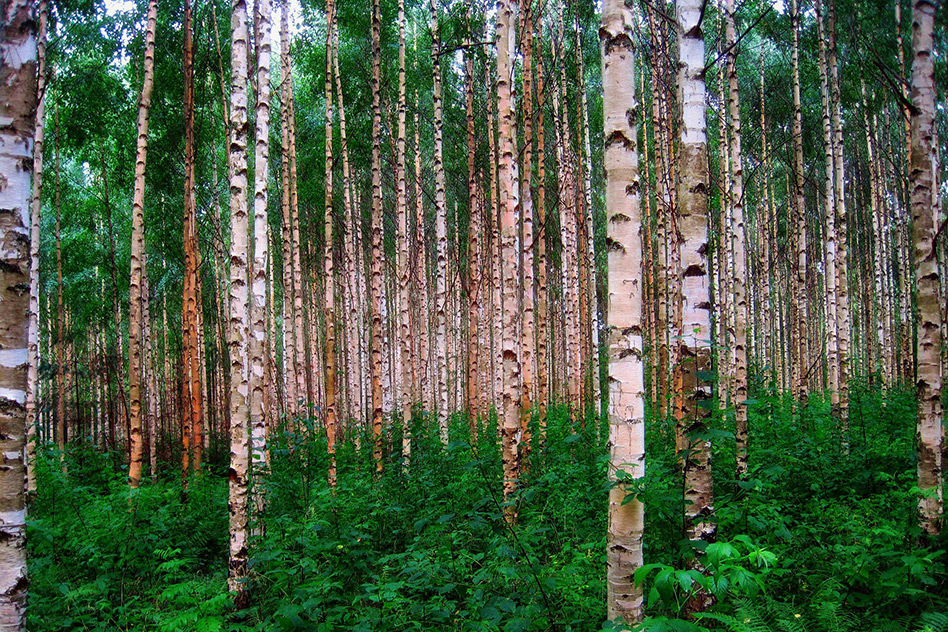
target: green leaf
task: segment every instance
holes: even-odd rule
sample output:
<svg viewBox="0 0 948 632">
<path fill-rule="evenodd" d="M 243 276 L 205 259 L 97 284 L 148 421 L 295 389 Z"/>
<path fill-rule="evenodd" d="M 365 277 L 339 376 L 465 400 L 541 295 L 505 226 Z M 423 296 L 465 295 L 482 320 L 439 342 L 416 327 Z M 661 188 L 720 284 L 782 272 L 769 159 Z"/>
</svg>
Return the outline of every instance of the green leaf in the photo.
<svg viewBox="0 0 948 632">
<path fill-rule="evenodd" d="M 701 381 L 710 382 L 714 382 L 717 380 L 717 376 L 716 372 L 712 371 L 703 370 L 701 371 L 696 371 L 695 374 L 697 380 Z"/>
</svg>

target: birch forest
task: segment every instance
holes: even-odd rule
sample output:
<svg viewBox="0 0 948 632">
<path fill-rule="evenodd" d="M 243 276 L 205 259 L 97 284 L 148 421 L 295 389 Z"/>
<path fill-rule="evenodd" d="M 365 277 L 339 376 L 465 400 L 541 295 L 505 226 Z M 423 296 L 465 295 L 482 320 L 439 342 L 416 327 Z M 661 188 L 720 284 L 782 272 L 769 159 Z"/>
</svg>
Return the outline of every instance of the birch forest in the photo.
<svg viewBox="0 0 948 632">
<path fill-rule="evenodd" d="M 945 372 L 948 365 L 948 6 L 932 0 L 0 0 L 0 632 L 358 631 L 948 632 L 948 531 L 945 527 Z"/>
</svg>

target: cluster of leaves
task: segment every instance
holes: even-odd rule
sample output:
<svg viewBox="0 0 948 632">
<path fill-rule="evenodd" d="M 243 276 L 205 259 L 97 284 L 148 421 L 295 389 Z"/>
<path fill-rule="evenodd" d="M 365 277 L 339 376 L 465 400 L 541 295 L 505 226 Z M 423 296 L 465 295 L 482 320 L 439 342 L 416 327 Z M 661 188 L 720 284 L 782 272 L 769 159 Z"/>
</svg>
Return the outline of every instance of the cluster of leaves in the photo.
<svg viewBox="0 0 948 632">
<path fill-rule="evenodd" d="M 107 630 L 152 629 L 166 617 L 171 617 L 182 604 L 227 610 L 230 599 L 223 590 L 227 544 L 226 486 L 216 479 L 195 478 L 186 492 L 180 483 L 147 485 L 133 491 L 128 488 L 126 471 L 113 469 L 111 457 L 82 446 L 70 447 L 64 456 L 50 449 L 38 463 L 38 494 L 31 505 L 28 532 L 30 587 L 28 626 L 30 630 Z M 191 626 L 164 627 L 163 629 L 195 629 Z"/>
<path fill-rule="evenodd" d="M 639 571 L 648 578 L 646 596 L 651 616 L 642 627 L 643 631 L 724 629 L 744 632 L 882 630 L 943 630 L 948 622 L 948 575 L 945 564 L 946 537 L 927 539 L 917 527 L 916 506 L 913 392 L 896 389 L 887 391 L 858 380 L 852 389 L 848 427 L 834 419 L 829 402 L 814 396 L 804 407 L 758 383 L 756 399 L 750 401 L 750 473 L 745 480 L 734 480 L 733 415 L 717 412 L 713 426 L 716 508 L 719 542 L 695 551 L 705 570 L 705 576 L 688 570 L 679 562 L 695 544 L 681 538 L 680 485 L 670 451 L 654 451 L 640 495 L 647 504 L 646 561 L 655 561 Z M 715 606 L 692 621 L 681 616 L 686 601 L 700 589 L 714 596 Z M 649 445 L 667 444 L 673 425 L 658 422 L 649 427 Z"/>
<path fill-rule="evenodd" d="M 598 627 L 604 594 L 602 575 L 605 516 L 598 505 L 587 501 L 605 491 L 596 426 L 574 427 L 561 412 L 551 419 L 544 446 L 534 442 L 530 467 L 518 499 L 521 520 L 513 530 L 506 525 L 498 475 L 501 470 L 494 418 L 478 426 L 477 453 L 470 448 L 470 430 L 465 419 L 455 418 L 450 443 L 444 448 L 426 419 L 417 417 L 410 463 L 389 461 L 381 475 L 375 476 L 369 449 L 359 455 L 349 444 L 338 452 L 339 483 L 334 492 L 325 485 L 325 449 L 321 440 L 275 446 L 270 453 L 273 470 L 265 483 L 269 506 L 259 524 L 264 534 L 258 542 L 253 563 L 255 606 L 244 615 L 265 629 L 360 630 L 584 630 Z M 401 436 L 386 437 L 386 445 L 401 446 Z M 359 444 L 371 447 L 371 437 L 363 436 Z"/>
<path fill-rule="evenodd" d="M 606 435 L 604 424 L 571 420 L 564 410 L 555 407 L 547 420 L 543 443 L 535 423 L 518 496 L 519 521 L 513 529 L 505 525 L 495 418 L 481 420 L 475 442 L 466 418 L 453 418 L 449 445 L 442 447 L 433 418 L 415 416 L 410 463 L 402 460 L 400 431 L 384 436 L 385 468 L 376 474 L 371 434 L 350 437 L 338 445 L 338 487 L 328 489 L 326 442 L 313 419 L 298 420 L 278 434 L 269 451 L 270 468 L 258 478 L 265 506 L 255 517 L 250 579 L 251 607 L 235 613 L 225 587 L 227 546 L 226 479 L 216 467 L 184 489 L 176 476 L 129 492 L 124 474 L 106 456 L 74 447 L 65 456 L 66 473 L 56 452 L 45 453 L 29 533 L 31 585 L 30 628 L 36 630 L 589 630 L 603 627 L 605 595 Z M 751 405 L 751 471 L 746 480 L 733 480 L 732 417 L 719 413 L 713 424 L 718 543 L 696 546 L 683 537 L 681 484 L 669 438 L 673 426 L 662 420 L 649 420 L 649 466 L 636 494 L 647 506 L 645 554 L 648 562 L 635 576 L 644 586 L 649 617 L 642 630 L 747 630 L 762 631 L 945 630 L 947 621 L 945 542 L 925 540 L 915 525 L 914 457 L 911 394 L 854 388 L 849 428 L 837 427 L 827 404 L 816 397 L 802 410 L 787 399 L 762 389 Z M 710 596 L 711 609 L 689 620 L 686 605 L 699 591 Z"/>
</svg>

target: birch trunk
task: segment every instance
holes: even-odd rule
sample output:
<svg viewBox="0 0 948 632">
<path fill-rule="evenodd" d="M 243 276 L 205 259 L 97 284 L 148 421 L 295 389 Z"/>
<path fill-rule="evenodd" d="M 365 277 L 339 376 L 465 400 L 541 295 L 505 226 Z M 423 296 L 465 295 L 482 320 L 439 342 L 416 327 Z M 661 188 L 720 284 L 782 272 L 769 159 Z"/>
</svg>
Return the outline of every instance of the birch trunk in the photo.
<svg viewBox="0 0 948 632">
<path fill-rule="evenodd" d="M 382 472 L 382 427 L 383 423 L 382 380 L 382 278 L 383 253 L 382 230 L 381 147 L 381 115 L 380 102 L 381 80 L 381 14 L 379 0 L 373 0 L 371 24 L 372 50 L 372 108 L 373 112 L 372 135 L 372 200 L 371 233 L 372 258 L 371 275 L 371 326 L 372 344 L 371 355 L 372 415 L 374 447 L 373 455 L 376 471 Z"/>
<path fill-rule="evenodd" d="M 249 358 L 250 364 L 249 393 L 251 449 L 252 466 L 255 473 L 266 466 L 267 414 L 265 374 L 266 331 L 267 268 L 269 256 L 268 230 L 268 181 L 271 89 L 270 84 L 271 40 L 271 0 L 255 0 L 256 66 L 256 84 L 254 161 L 253 236 L 253 258 L 251 268 Z M 264 509 L 262 482 L 253 486 L 253 509 L 258 513 Z"/>
<path fill-rule="evenodd" d="M 576 17 L 576 48 L 578 83 L 582 116 L 582 158 L 580 162 L 583 185 L 583 216 L 581 220 L 585 225 L 585 256 L 581 267 L 588 292 L 588 308 L 582 312 L 582 317 L 588 330 L 589 371 L 591 375 L 593 412 L 597 418 L 602 412 L 603 403 L 600 380 L 600 307 L 597 280 L 597 258 L 595 244 L 595 228 L 592 189 L 592 174 L 593 170 L 590 135 L 589 111 L 585 78 L 584 53 L 582 46 L 581 30 Z"/>
<path fill-rule="evenodd" d="M 0 471 L 0 632 L 25 632 L 28 583 L 26 556 L 26 514 L 24 477 L 25 473 L 26 406 L 28 375 L 28 342 L 30 295 L 22 290 L 30 285 L 30 170 L 26 168 L 32 155 L 36 105 L 37 45 L 32 3 L 27 0 L 6 0 L 0 7 L 4 19 L 0 31 L 0 117 L 5 122 L 0 132 L 0 204 L 5 212 L 0 213 L 0 308 L 0 395 L 0 451 L 4 456 L 4 466 Z"/>
<path fill-rule="evenodd" d="M 802 125 L 802 109 L 800 93 L 799 33 L 800 27 L 800 12 L 797 0 L 791 0 L 792 42 L 792 118 L 791 131 L 794 159 L 793 174 L 792 207 L 794 212 L 793 223 L 793 239 L 795 243 L 793 269 L 793 294 L 792 311 L 795 315 L 792 325 L 794 345 L 792 366 L 793 370 L 793 390 L 801 407 L 806 404 L 809 355 L 807 343 L 807 324 L 808 314 L 806 290 L 807 248 L 806 214 L 804 188 L 803 136 Z"/>
<path fill-rule="evenodd" d="M 64 310 L 61 237 L 61 176 L 59 107 L 57 106 L 54 117 L 55 135 L 54 140 L 55 162 L 55 201 L 56 277 L 57 281 L 56 344 L 56 419 L 55 435 L 57 446 L 60 452 L 60 459 L 64 456 L 66 441 L 66 374 L 64 330 L 65 316 Z M 117 320 L 116 337 L 121 337 L 120 324 Z M 124 367 L 124 359 L 120 353 L 118 363 Z M 124 393 L 124 383 L 120 382 L 118 386 L 119 390 Z"/>
<path fill-rule="evenodd" d="M 549 392 L 548 352 L 549 348 L 549 300 L 547 264 L 546 188 L 545 145 L 545 126 L 544 107 L 546 94 L 545 90 L 542 48 L 542 21 L 538 32 L 536 66 L 537 96 L 537 123 L 536 127 L 537 147 L 537 198 L 535 207 L 536 211 L 537 235 L 536 274 L 537 287 L 536 308 L 536 330 L 537 350 L 536 365 L 537 371 L 536 398 L 541 430 L 545 425 L 545 421 Z"/>
<path fill-rule="evenodd" d="M 434 129 L 434 161 L 437 253 L 435 300 L 436 308 L 435 352 L 436 357 L 435 378 L 437 402 L 436 406 L 440 435 L 443 443 L 447 444 L 448 434 L 447 336 L 447 229 L 443 140 L 442 83 L 440 39 L 437 10 L 437 0 L 431 0 L 430 5 L 432 40 L 433 71 Z"/>
<path fill-rule="evenodd" d="M 467 337 L 469 342 L 467 356 L 467 408 L 473 440 L 476 444 L 477 420 L 481 409 L 478 370 L 479 351 L 483 342 L 478 336 L 479 326 L 478 319 L 480 303 L 481 283 L 480 241 L 482 229 L 480 220 L 481 210 L 478 206 L 478 183 L 475 170 L 476 142 L 474 114 L 474 64 L 472 52 L 468 50 L 464 53 L 465 69 L 465 106 L 467 141 L 467 165 L 469 222 L 467 306 L 468 322 Z M 466 4 L 466 15 L 470 30 L 473 30 L 472 2 Z M 466 39 L 467 46 L 471 45 L 472 37 L 469 32 Z"/>
<path fill-rule="evenodd" d="M 48 9 L 48 0 L 41 0 L 39 5 L 37 44 L 37 101 L 33 142 L 33 174 L 30 219 L 30 285 L 28 339 L 28 364 L 26 405 L 27 494 L 36 494 L 36 444 L 38 440 L 38 423 L 37 406 L 39 381 L 37 372 L 40 358 L 39 347 L 39 275 L 41 200 L 43 165 L 43 155 L 45 124 L 46 63 L 46 48 Z"/>
<path fill-rule="evenodd" d="M 193 53 L 191 18 L 192 14 L 190 2 L 186 0 L 184 8 L 184 65 L 185 139 L 185 169 L 184 198 L 185 202 L 183 246 L 184 252 L 184 268 L 182 315 L 182 365 L 184 377 L 182 384 L 182 401 L 185 412 L 183 423 L 182 478 L 186 481 L 190 467 L 190 449 L 199 450 L 197 445 L 191 445 L 192 436 L 201 422 L 202 410 L 200 367 L 198 359 L 198 323 L 197 313 L 200 308 L 197 299 L 197 286 L 199 282 L 198 265 L 198 238 L 196 216 L 195 177 Z M 197 471 L 197 457 L 195 456 L 195 471 Z"/>
<path fill-rule="evenodd" d="M 737 50 L 734 0 L 726 0 L 725 19 L 726 26 L 727 66 L 729 93 L 728 103 L 731 123 L 730 136 L 731 218 L 729 235 L 733 260 L 731 283 L 734 308 L 734 335 L 732 364 L 733 370 L 733 388 L 736 423 L 737 463 L 737 476 L 740 480 L 746 476 L 748 463 L 748 414 L 746 402 L 748 398 L 747 353 L 746 341 L 748 312 L 746 284 L 745 247 L 743 163 L 741 145 L 741 127 L 739 94 L 736 64 Z"/>
<path fill-rule="evenodd" d="M 325 321 L 325 355 L 326 419 L 327 449 L 329 454 L 328 483 L 333 488 L 336 484 L 336 447 L 338 416 L 336 397 L 336 335 L 335 312 L 335 270 L 333 252 L 334 233 L 333 204 L 334 185 L 333 180 L 333 114 L 332 67 L 334 33 L 336 29 L 336 12 L 334 0 L 328 0 L 327 7 L 326 63 L 324 90 L 326 104 L 325 115 L 325 185 L 324 253 L 325 297 L 324 309 Z"/>
<path fill-rule="evenodd" d="M 938 263 L 934 244 L 936 211 L 939 201 L 933 162 L 934 148 L 935 95 L 933 53 L 936 4 L 933 0 L 914 0 L 912 13 L 913 57 L 911 80 L 912 103 L 910 180 L 914 263 L 918 325 L 916 345 L 918 362 L 916 383 L 918 402 L 917 433 L 918 461 L 918 487 L 924 494 L 919 501 L 920 525 L 925 532 L 932 535 L 939 534 L 943 524 L 942 476 L 943 472 L 942 434 L 943 412 L 941 400 L 943 369 L 941 365 L 941 307 L 939 295 Z"/>
<path fill-rule="evenodd" d="M 409 246 L 407 202 L 406 160 L 407 106 L 406 83 L 405 10 L 404 0 L 399 0 L 398 11 L 398 31 L 399 35 L 398 74 L 396 183 L 396 201 L 398 253 L 397 257 L 398 309 L 398 327 L 400 370 L 400 388 L 402 432 L 402 456 L 407 466 L 411 450 L 411 423 L 413 399 L 412 376 L 412 357 L 413 337 L 411 325 Z"/>
<path fill-rule="evenodd" d="M 839 385 L 840 389 L 839 408 L 844 431 L 848 426 L 851 329 L 848 271 L 848 225 L 845 201 L 845 179 L 843 153 L 842 111 L 840 92 L 840 83 L 837 60 L 835 0 L 828 0 L 829 13 L 827 26 L 829 42 L 828 61 L 829 84 L 832 107 L 831 125 L 833 134 L 835 202 L 836 206 L 837 258 L 836 272 L 838 349 L 839 357 Z"/>
<path fill-rule="evenodd" d="M 154 56 L 157 13 L 157 0 L 149 0 L 145 42 L 145 51 L 143 85 L 139 103 L 134 193 L 133 197 L 129 313 L 129 364 L 130 456 L 129 479 L 131 488 L 137 488 L 141 477 L 142 459 L 141 341 L 142 313 L 142 278 L 144 274 L 144 211 L 145 177 L 149 115 L 154 77 Z"/>
<path fill-rule="evenodd" d="M 302 395 L 298 387 L 296 361 L 297 360 L 294 311 L 295 307 L 293 273 L 293 247 L 291 223 L 291 186 L 289 149 L 290 143 L 290 120 L 291 78 L 289 50 L 288 6 L 284 5 L 281 11 L 281 27 L 280 31 L 281 47 L 280 67 L 281 71 L 281 201 L 283 242 L 282 247 L 282 274 L 283 344 L 284 378 L 287 416 L 291 418 L 298 413 L 299 400 Z"/>
<path fill-rule="evenodd" d="M 248 524 L 249 520 L 248 485 L 250 440 L 249 427 L 249 389 L 247 377 L 248 352 L 247 345 L 247 325 L 249 308 L 247 259 L 248 255 L 247 143 L 248 137 L 248 21 L 246 0 L 232 0 L 231 28 L 232 32 L 229 169 L 230 173 L 231 249 L 230 256 L 230 324 L 228 335 L 231 380 L 229 397 L 230 419 L 230 456 L 228 508 L 229 512 L 229 537 L 228 590 L 235 594 L 235 603 L 238 609 L 248 606 L 249 596 L 245 582 L 248 569 Z"/>
<path fill-rule="evenodd" d="M 830 117 L 831 105 L 826 57 L 826 48 L 823 30 L 823 14 L 821 0 L 816 1 L 817 24 L 817 36 L 819 43 L 819 64 L 821 84 L 822 108 L 822 122 L 825 163 L 824 172 L 825 222 L 824 259 L 827 302 L 827 358 L 830 396 L 832 409 L 835 415 L 839 413 L 839 346 L 838 315 L 837 266 L 837 239 L 833 149 L 833 138 Z"/>
<path fill-rule="evenodd" d="M 300 230 L 295 117 L 295 100 L 292 76 L 292 60 L 289 54 L 289 37 L 287 37 L 287 79 L 285 87 L 288 117 L 289 145 L 290 227 L 292 246 L 293 311 L 295 342 L 294 341 L 297 397 L 301 400 L 303 413 L 310 414 L 310 405 L 315 403 L 314 398 L 311 361 L 307 359 L 307 347 L 304 311 L 304 273 L 302 261 Z"/>
<path fill-rule="evenodd" d="M 602 62 L 607 217 L 610 244 L 608 325 L 610 341 L 609 370 L 610 396 L 610 455 L 609 478 L 614 484 L 610 492 L 607 543 L 607 610 L 609 619 L 621 618 L 630 625 L 641 621 L 643 614 L 643 588 L 633 583 L 633 574 L 643 563 L 644 506 L 638 498 L 626 503 L 628 490 L 620 471 L 634 480 L 644 476 L 645 458 L 645 398 L 643 348 L 643 264 L 642 221 L 639 200 L 640 190 L 635 119 L 637 106 L 634 90 L 634 30 L 631 10 L 620 0 L 606 0 L 603 7 L 600 41 Z"/>
<path fill-rule="evenodd" d="M 345 305 L 347 314 L 346 323 L 347 349 L 351 361 L 347 368 L 350 414 L 360 425 L 364 420 L 363 374 L 361 370 L 362 342 L 363 334 L 361 324 L 360 298 L 362 294 L 362 284 L 360 264 L 361 257 L 358 245 L 361 228 L 361 220 L 354 216 L 352 196 L 345 109 L 338 60 L 338 30 L 333 31 L 333 59 L 334 75 L 338 108 L 342 156 L 344 217 L 343 246 L 346 282 Z"/>
<path fill-rule="evenodd" d="M 704 45 L 701 21 L 703 2 L 699 0 L 680 0 L 677 5 L 679 32 L 679 76 L 682 122 L 678 195 L 679 226 L 682 239 L 680 274 L 682 326 L 679 347 L 681 366 L 679 370 L 682 396 L 681 412 L 687 446 L 685 465 L 686 530 L 689 540 L 713 541 L 716 531 L 715 521 L 707 519 L 714 513 L 709 440 L 703 437 L 710 419 L 711 386 L 706 376 L 711 368 L 710 329 L 710 294 L 708 272 L 708 177 L 707 140 L 705 112 Z M 691 611 L 700 611 L 709 603 L 707 595 L 697 594 L 688 606 Z"/>
<path fill-rule="evenodd" d="M 523 43 L 523 136 L 524 140 L 521 195 L 522 257 L 522 285 L 521 358 L 522 382 L 520 407 L 522 413 L 521 430 L 525 448 L 529 446 L 529 422 L 531 418 L 536 386 L 535 347 L 534 250 L 533 200 L 532 194 L 533 128 L 533 91 L 532 64 L 533 58 L 531 1 L 521 0 Z"/>
<path fill-rule="evenodd" d="M 515 7 L 511 0 L 498 0 L 496 25 L 497 67 L 498 138 L 500 154 L 499 165 L 503 302 L 504 323 L 502 348 L 504 384 L 502 396 L 502 432 L 503 488 L 506 520 L 511 524 L 517 520 L 517 511 L 513 496 L 516 490 L 520 469 L 519 457 L 521 392 L 520 357 L 521 340 L 517 336 L 517 321 L 521 311 L 519 296 L 519 232 L 520 206 L 515 121 L 513 58 L 516 54 L 515 38 L 516 26 Z"/>
<path fill-rule="evenodd" d="M 415 217 L 416 228 L 415 241 L 415 255 L 416 259 L 414 270 L 417 286 L 417 325 L 419 333 L 418 378 L 416 397 L 421 401 L 424 410 L 430 411 L 433 404 L 433 398 L 431 394 L 430 376 L 431 368 L 429 347 L 430 343 L 430 332 L 429 293 L 427 233 L 424 214 L 424 203 L 421 176 L 421 165 L 422 153 L 420 141 L 419 99 L 417 90 L 415 96 L 414 137 Z"/>
</svg>

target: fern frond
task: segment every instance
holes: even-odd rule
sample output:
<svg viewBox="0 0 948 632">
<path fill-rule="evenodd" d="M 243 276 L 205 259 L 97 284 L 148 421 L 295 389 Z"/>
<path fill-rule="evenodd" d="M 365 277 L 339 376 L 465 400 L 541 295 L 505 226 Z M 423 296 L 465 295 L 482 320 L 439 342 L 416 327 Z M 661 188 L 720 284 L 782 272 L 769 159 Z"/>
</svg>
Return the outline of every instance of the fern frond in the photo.
<svg viewBox="0 0 948 632">
<path fill-rule="evenodd" d="M 948 632 L 948 614 L 940 612 L 927 612 L 919 616 L 916 632 Z"/>
</svg>

